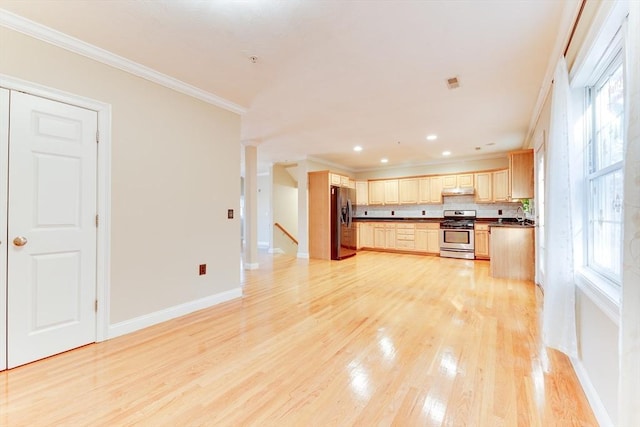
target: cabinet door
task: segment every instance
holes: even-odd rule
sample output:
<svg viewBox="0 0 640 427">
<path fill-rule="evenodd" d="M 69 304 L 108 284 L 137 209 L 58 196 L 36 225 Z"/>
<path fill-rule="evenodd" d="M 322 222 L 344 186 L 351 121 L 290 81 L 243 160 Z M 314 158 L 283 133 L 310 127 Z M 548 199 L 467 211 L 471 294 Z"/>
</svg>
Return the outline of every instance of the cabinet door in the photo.
<svg viewBox="0 0 640 427">
<path fill-rule="evenodd" d="M 350 179 L 348 177 L 344 176 L 340 176 L 340 186 L 347 188 L 349 188 L 350 183 Z"/>
<path fill-rule="evenodd" d="M 475 174 L 475 198 L 476 202 L 481 202 L 485 203 L 493 201 L 492 196 L 492 172 L 484 172 Z"/>
<path fill-rule="evenodd" d="M 376 248 L 384 249 L 386 246 L 386 238 L 385 229 L 383 224 L 375 224 L 373 227 L 374 238 L 373 247 Z"/>
<path fill-rule="evenodd" d="M 368 205 L 368 201 L 369 197 L 368 192 L 368 185 L 367 181 L 355 181 L 356 195 L 356 205 Z"/>
<path fill-rule="evenodd" d="M 419 181 L 416 177 L 411 179 L 401 179 L 398 181 L 399 201 L 400 204 L 416 204 L 418 201 L 419 185 Z"/>
<path fill-rule="evenodd" d="M 385 188 L 384 181 L 370 181 L 368 186 L 369 188 L 369 194 L 368 201 L 370 205 L 380 205 L 384 204 Z"/>
<path fill-rule="evenodd" d="M 389 249 L 395 249 L 396 247 L 396 232 L 395 225 L 393 224 L 386 224 L 385 229 L 385 244 L 384 248 Z"/>
<path fill-rule="evenodd" d="M 484 258 L 489 259 L 489 230 L 475 230 L 475 256 L 478 258 Z"/>
<path fill-rule="evenodd" d="M 428 230 L 425 228 L 421 228 L 418 226 L 416 226 L 415 235 L 415 247 L 416 251 L 423 252 L 428 252 Z"/>
<path fill-rule="evenodd" d="M 442 188 L 443 190 L 442 177 L 430 177 L 430 203 L 442 204 Z"/>
<path fill-rule="evenodd" d="M 457 181 L 457 176 L 455 175 L 449 175 L 445 176 L 442 176 L 442 188 L 445 189 L 452 189 L 457 187 L 458 186 Z"/>
<path fill-rule="evenodd" d="M 461 175 L 457 175 L 457 186 L 461 188 L 473 188 L 474 184 L 474 175 L 472 174 L 459 174 Z"/>
<path fill-rule="evenodd" d="M 369 248 L 373 248 L 374 246 L 374 227 L 372 223 L 364 223 L 363 232 L 363 236 L 362 247 Z"/>
<path fill-rule="evenodd" d="M 511 199 L 534 198 L 534 161 L 533 150 L 531 149 L 510 153 L 509 154 L 509 169 L 511 190 L 510 193 Z"/>
<path fill-rule="evenodd" d="M 427 252 L 432 253 L 439 253 L 440 250 L 439 245 L 439 229 L 428 229 L 427 232 Z"/>
<path fill-rule="evenodd" d="M 492 183 L 493 201 L 509 201 L 508 170 L 500 170 L 492 173 Z"/>
<path fill-rule="evenodd" d="M 340 186 L 341 182 L 341 176 L 337 174 L 331 173 L 330 174 L 330 184 L 333 185 Z"/>
<path fill-rule="evenodd" d="M 418 203 L 421 204 L 431 203 L 431 181 L 430 183 L 431 177 L 419 178 L 418 189 Z"/>
<path fill-rule="evenodd" d="M 384 180 L 384 204 L 398 204 L 399 202 L 398 179 L 391 180 Z"/>
</svg>

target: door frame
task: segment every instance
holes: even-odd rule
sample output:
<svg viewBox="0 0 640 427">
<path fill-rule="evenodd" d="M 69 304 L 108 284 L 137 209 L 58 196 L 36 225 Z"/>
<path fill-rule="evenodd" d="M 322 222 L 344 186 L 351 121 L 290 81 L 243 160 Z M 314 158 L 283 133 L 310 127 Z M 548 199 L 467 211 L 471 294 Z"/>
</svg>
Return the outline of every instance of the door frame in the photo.
<svg viewBox="0 0 640 427">
<path fill-rule="evenodd" d="M 104 341 L 109 338 L 108 333 L 110 306 L 110 243 L 111 179 L 111 105 L 88 98 L 19 79 L 8 75 L 0 74 L 0 87 L 18 91 L 91 110 L 97 112 L 99 140 L 97 152 L 97 186 L 96 191 L 97 213 L 99 217 L 99 224 L 97 228 L 96 267 L 96 296 L 98 305 L 96 316 L 96 342 Z"/>
</svg>

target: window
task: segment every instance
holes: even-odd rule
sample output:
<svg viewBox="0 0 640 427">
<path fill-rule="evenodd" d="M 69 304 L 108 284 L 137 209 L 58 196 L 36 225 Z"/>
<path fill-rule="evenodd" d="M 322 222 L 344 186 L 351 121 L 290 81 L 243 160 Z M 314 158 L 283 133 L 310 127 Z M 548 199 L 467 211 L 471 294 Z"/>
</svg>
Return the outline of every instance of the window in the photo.
<svg viewBox="0 0 640 427">
<path fill-rule="evenodd" d="M 588 87 L 586 92 L 587 142 L 587 161 L 586 188 L 588 192 L 586 213 L 587 233 L 587 264 L 593 271 L 617 284 L 621 284 L 623 181 L 624 96 L 623 62 L 619 46 L 612 59 L 606 63 L 604 70 L 597 75 L 592 86 Z"/>
</svg>

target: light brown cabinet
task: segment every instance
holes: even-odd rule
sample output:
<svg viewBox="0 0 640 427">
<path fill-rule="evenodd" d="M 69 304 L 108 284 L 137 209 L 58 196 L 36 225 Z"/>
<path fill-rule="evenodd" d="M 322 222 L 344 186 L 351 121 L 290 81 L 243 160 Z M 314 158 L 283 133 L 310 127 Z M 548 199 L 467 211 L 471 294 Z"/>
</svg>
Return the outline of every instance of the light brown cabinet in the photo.
<svg viewBox="0 0 640 427">
<path fill-rule="evenodd" d="M 397 223 L 396 226 L 395 234 L 396 239 L 395 248 L 401 250 L 406 250 L 411 251 L 415 250 L 415 230 L 416 232 L 415 224 L 411 223 Z"/>
<path fill-rule="evenodd" d="M 492 172 L 483 172 L 479 173 L 476 173 L 474 177 L 475 181 L 475 201 L 481 203 L 488 203 L 493 201 L 492 181 Z"/>
<path fill-rule="evenodd" d="M 509 164 L 510 195 L 511 199 L 523 199 L 534 198 L 534 155 L 532 149 L 511 152 L 508 154 Z"/>
<path fill-rule="evenodd" d="M 418 203 L 423 204 L 442 204 L 442 177 L 438 176 L 431 177 L 419 178 L 419 199 Z"/>
<path fill-rule="evenodd" d="M 415 229 L 415 247 L 416 251 L 430 253 L 434 254 L 439 253 L 439 223 L 422 223 L 420 224 L 416 224 Z"/>
<path fill-rule="evenodd" d="M 435 254 L 439 253 L 439 223 L 423 223 L 403 222 L 400 221 L 396 222 L 363 222 L 359 224 L 359 232 L 361 233 L 359 247 L 370 249 L 376 249 L 390 251 L 412 252 L 426 254 Z"/>
<path fill-rule="evenodd" d="M 491 227 L 490 261 L 490 275 L 493 277 L 532 280 L 534 279 L 534 227 L 504 227 Z"/>
<path fill-rule="evenodd" d="M 402 179 L 398 180 L 399 204 L 414 204 L 418 203 L 419 197 L 419 178 L 409 178 L 407 179 Z"/>
<path fill-rule="evenodd" d="M 373 223 L 366 222 L 358 223 L 358 249 L 365 248 L 374 248 L 374 232 Z"/>
<path fill-rule="evenodd" d="M 479 259 L 490 259 L 490 240 L 489 225 L 476 223 L 474 235 L 475 239 L 475 257 Z"/>
<path fill-rule="evenodd" d="M 399 194 L 398 179 L 393 179 L 391 180 L 384 180 L 384 204 L 399 204 Z"/>
<path fill-rule="evenodd" d="M 356 205 L 368 205 L 369 195 L 369 189 L 367 181 L 355 181 L 356 195 Z"/>
<path fill-rule="evenodd" d="M 492 188 L 493 200 L 494 202 L 505 201 L 510 201 L 509 190 L 509 174 L 508 170 L 500 170 L 492 173 Z"/>
<path fill-rule="evenodd" d="M 448 175 L 442 176 L 442 189 L 465 188 L 474 188 L 474 174 L 470 173 L 468 174 Z"/>
<path fill-rule="evenodd" d="M 508 170 L 491 171 L 476 173 L 474 178 L 475 182 L 475 201 L 479 203 L 489 203 L 509 200 L 508 185 Z"/>
<path fill-rule="evenodd" d="M 385 180 L 369 181 L 368 185 L 369 189 L 369 194 L 368 201 L 369 205 L 381 205 L 398 204 L 399 202 L 398 179 L 393 179 L 389 180 Z"/>
</svg>

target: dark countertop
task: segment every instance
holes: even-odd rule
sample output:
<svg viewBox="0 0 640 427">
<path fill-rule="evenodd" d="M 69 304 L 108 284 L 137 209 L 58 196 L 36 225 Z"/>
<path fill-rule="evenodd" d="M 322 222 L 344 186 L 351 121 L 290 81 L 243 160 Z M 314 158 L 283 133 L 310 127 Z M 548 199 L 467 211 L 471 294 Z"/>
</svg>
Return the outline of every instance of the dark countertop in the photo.
<svg viewBox="0 0 640 427">
<path fill-rule="evenodd" d="M 535 223 L 530 220 L 526 220 L 522 223 L 514 218 L 503 218 L 502 221 L 496 218 L 492 219 L 480 219 L 475 221 L 487 224 L 491 227 L 496 227 L 519 228 L 535 228 Z"/>
<path fill-rule="evenodd" d="M 395 222 L 424 223 L 437 223 L 441 222 L 443 218 L 439 218 L 431 217 L 427 218 L 417 217 L 403 217 L 399 216 L 394 218 L 386 217 L 359 217 L 353 218 L 354 222 Z M 475 223 L 487 224 L 491 227 L 531 228 L 536 227 L 532 220 L 526 220 L 522 224 L 514 218 L 502 218 L 501 223 L 499 218 L 477 218 Z"/>
<path fill-rule="evenodd" d="M 394 218 L 384 217 L 355 217 L 353 222 L 428 222 L 439 223 L 443 218 L 437 218 L 431 217 L 427 218 L 415 217 L 403 217 L 399 216 Z"/>
</svg>

